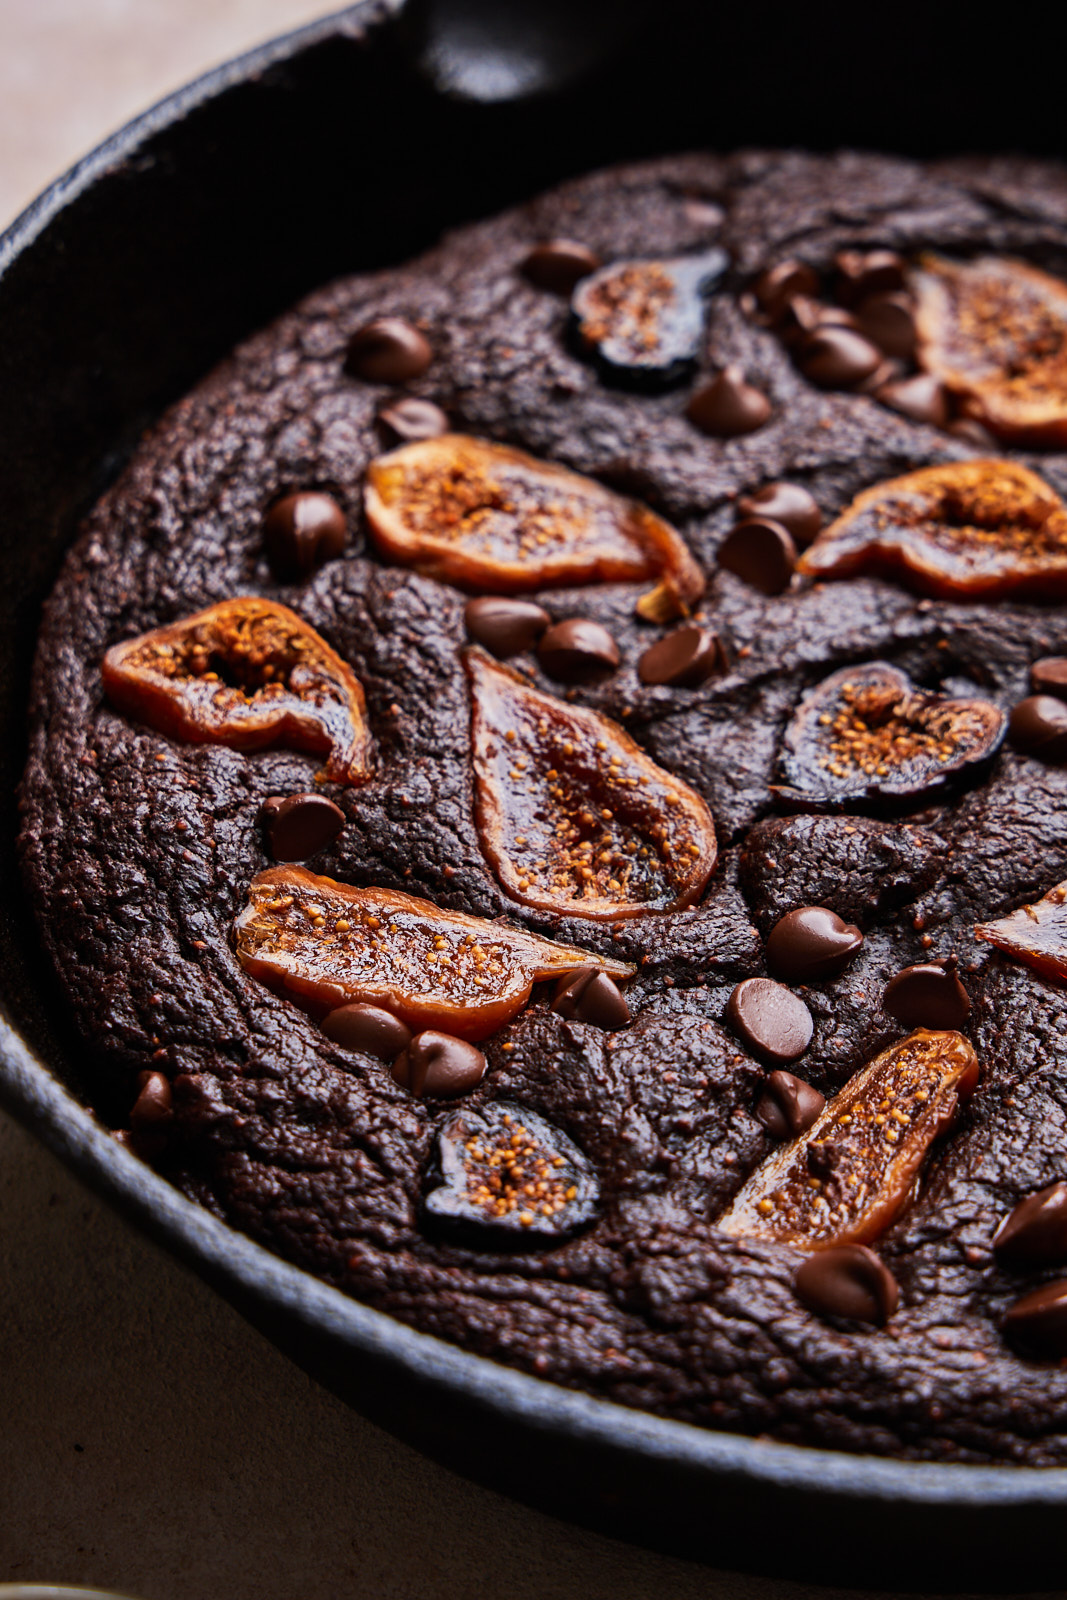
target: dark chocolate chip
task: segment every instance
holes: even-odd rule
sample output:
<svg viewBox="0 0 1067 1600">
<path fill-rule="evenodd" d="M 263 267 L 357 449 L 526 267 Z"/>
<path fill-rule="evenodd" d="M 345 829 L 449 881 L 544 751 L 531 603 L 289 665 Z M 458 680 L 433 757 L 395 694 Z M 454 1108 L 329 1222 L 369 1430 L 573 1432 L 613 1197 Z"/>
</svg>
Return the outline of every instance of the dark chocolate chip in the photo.
<svg viewBox="0 0 1067 1600">
<path fill-rule="evenodd" d="M 755 1111 L 756 1116 L 773 1136 L 781 1140 L 796 1138 L 813 1126 L 825 1107 L 825 1096 L 811 1085 L 787 1071 L 779 1070 L 770 1074 Z"/>
<path fill-rule="evenodd" d="M 410 442 L 441 436 L 449 431 L 449 421 L 443 410 L 431 401 L 409 396 L 393 402 L 379 413 L 378 422 L 391 441 Z"/>
<path fill-rule="evenodd" d="M 505 597 L 481 597 L 467 602 L 463 613 L 468 636 L 500 659 L 505 659 L 532 647 L 549 627 L 551 619 L 543 608 L 531 601 Z"/>
<path fill-rule="evenodd" d="M 737 502 L 738 520 L 768 519 L 786 528 L 798 545 L 809 545 L 822 528 L 823 519 L 818 505 L 808 490 L 799 485 L 783 481 L 769 483 L 754 493 L 741 496 Z"/>
<path fill-rule="evenodd" d="M 276 861 L 301 861 L 328 847 L 340 834 L 345 822 L 344 812 L 333 802 L 315 791 L 287 796 L 272 796 L 261 807 L 261 819 L 265 827 L 270 851 Z"/>
<path fill-rule="evenodd" d="M 763 426 L 771 416 L 771 405 L 766 396 L 746 381 L 742 367 L 729 364 L 712 380 L 694 392 L 686 408 L 686 416 L 702 432 L 712 437 L 731 438 L 752 432 Z"/>
<path fill-rule="evenodd" d="M 704 328 L 704 301 L 729 265 L 724 251 L 714 248 L 698 256 L 668 260 L 626 260 L 612 263 L 578 283 L 571 304 L 578 344 L 593 355 L 604 379 L 647 390 L 659 390 L 684 379 L 696 363 Z"/>
<path fill-rule="evenodd" d="M 814 270 L 807 264 L 788 258 L 762 273 L 753 286 L 756 299 L 762 310 L 774 321 L 796 297 L 811 297 L 817 295 L 819 290 L 819 279 Z"/>
<path fill-rule="evenodd" d="M 909 362 L 914 358 L 916 343 L 916 329 L 914 311 L 910 298 L 904 293 L 885 293 L 868 296 L 857 308 L 855 321 L 859 331 L 888 356 Z"/>
<path fill-rule="evenodd" d="M 696 624 L 686 624 L 649 646 L 638 660 L 638 676 L 645 685 L 668 685 L 676 687 L 696 687 L 724 668 L 724 654 L 717 636 L 709 630 Z"/>
<path fill-rule="evenodd" d="M 1037 660 L 1032 664 L 1030 672 L 1030 682 L 1035 695 L 1048 695 L 1067 700 L 1067 657 L 1048 657 Z"/>
<path fill-rule="evenodd" d="M 718 548 L 718 564 L 765 594 L 774 595 L 781 593 L 789 586 L 797 560 L 797 551 L 791 535 L 784 526 L 766 517 L 758 517 L 738 523 Z"/>
<path fill-rule="evenodd" d="M 1000 448 L 997 440 L 983 425 L 973 418 L 962 417 L 948 423 L 948 431 L 953 435 L 982 450 L 996 450 Z"/>
<path fill-rule="evenodd" d="M 522 270 L 527 279 L 538 288 L 563 296 L 570 296 L 579 281 L 601 267 L 601 259 L 585 245 L 566 238 L 555 238 L 535 245 L 522 262 Z"/>
<path fill-rule="evenodd" d="M 1022 1200 L 1001 1223 L 992 1241 L 994 1253 L 1004 1265 L 1021 1268 L 1052 1266 L 1067 1261 L 1067 1182 L 1059 1181 Z"/>
<path fill-rule="evenodd" d="M 805 295 L 797 295 L 782 306 L 775 319 L 775 328 L 779 337 L 791 347 L 803 342 L 819 328 L 821 322 L 832 309 L 823 302 Z"/>
<path fill-rule="evenodd" d="M 286 495 L 271 506 L 264 520 L 264 541 L 269 561 L 275 576 L 284 581 L 306 577 L 326 562 L 339 556 L 344 550 L 347 533 L 344 511 L 332 496 L 318 491 L 303 491 Z"/>
<path fill-rule="evenodd" d="M 833 910 L 818 906 L 805 906 L 788 913 L 775 924 L 766 941 L 766 955 L 769 966 L 781 977 L 793 982 L 807 983 L 835 976 L 849 964 L 863 943 L 863 935 L 857 926 L 845 923 Z"/>
<path fill-rule="evenodd" d="M 1010 715 L 1008 736 L 1014 749 L 1051 763 L 1067 762 L 1067 704 L 1051 696 L 1039 694 L 1025 699 L 1015 706 Z"/>
<path fill-rule="evenodd" d="M 613 671 L 619 666 L 620 656 L 616 642 L 603 626 L 589 619 L 572 618 L 551 627 L 543 636 L 538 647 L 539 660 L 548 675 L 562 682 L 581 683 Z"/>
<path fill-rule="evenodd" d="M 861 334 L 847 327 L 826 326 L 818 329 L 804 342 L 798 361 L 804 375 L 817 386 L 828 389 L 852 389 L 876 371 L 884 359 L 881 351 Z"/>
<path fill-rule="evenodd" d="M 803 1262 L 794 1277 L 794 1290 L 801 1303 L 818 1315 L 840 1317 L 882 1326 L 893 1314 L 899 1304 L 899 1290 L 894 1277 L 875 1253 L 863 1245 L 847 1244 L 818 1251 Z"/>
<path fill-rule="evenodd" d="M 846 304 L 855 304 L 872 295 L 900 291 L 906 287 L 906 262 L 895 252 L 883 248 L 870 251 L 852 250 L 841 251 L 834 259 L 838 275 L 836 288 L 839 298 Z"/>
<path fill-rule="evenodd" d="M 373 383 L 402 383 L 422 375 L 433 361 L 433 350 L 425 336 L 413 325 L 400 317 L 386 316 L 369 322 L 355 332 L 348 343 L 345 368 L 348 375 Z"/>
<path fill-rule="evenodd" d="M 1004 1317 L 1003 1330 L 1008 1341 L 1024 1353 L 1051 1359 L 1067 1357 L 1067 1280 L 1061 1280 L 1042 1287 L 1024 1296 L 1013 1304 Z"/>
<path fill-rule="evenodd" d="M 139 1092 L 130 1113 L 131 1128 L 137 1131 L 146 1128 L 155 1128 L 170 1121 L 173 1115 L 172 1092 L 170 1083 L 165 1075 L 157 1071 L 144 1070 L 138 1075 Z"/>
<path fill-rule="evenodd" d="M 326 1036 L 346 1049 L 373 1056 L 384 1061 L 392 1061 L 408 1046 L 412 1037 L 410 1028 L 391 1012 L 367 1003 L 350 1003 L 337 1008 L 326 1015 L 321 1025 Z"/>
<path fill-rule="evenodd" d="M 906 1027 L 939 1030 L 954 1030 L 962 1027 L 971 1009 L 971 1003 L 966 990 L 953 969 L 935 963 L 911 965 L 897 973 L 886 986 L 882 1000 L 883 1009 Z"/>
<path fill-rule="evenodd" d="M 787 988 L 771 979 L 755 977 L 744 980 L 734 988 L 727 1005 L 727 1018 L 735 1033 L 761 1058 L 776 1064 L 790 1062 L 804 1053 L 810 1043 L 813 1030 L 812 1016 L 804 1002 Z"/>
<path fill-rule="evenodd" d="M 416 1097 L 427 1095 L 439 1098 L 452 1098 L 471 1091 L 482 1081 L 487 1065 L 485 1055 L 472 1044 L 436 1030 L 426 1030 L 413 1037 L 408 1045 L 392 1064 L 393 1080 Z"/>
<path fill-rule="evenodd" d="M 617 1030 L 627 1026 L 631 1019 L 628 1004 L 612 979 L 605 973 L 590 965 L 560 979 L 553 997 L 552 1010 L 569 1020 L 590 1023 L 608 1030 Z"/>
<path fill-rule="evenodd" d="M 939 380 L 928 374 L 920 374 L 879 384 L 874 390 L 875 396 L 881 403 L 916 422 L 943 428 L 948 422 L 949 410 L 947 393 Z"/>
</svg>

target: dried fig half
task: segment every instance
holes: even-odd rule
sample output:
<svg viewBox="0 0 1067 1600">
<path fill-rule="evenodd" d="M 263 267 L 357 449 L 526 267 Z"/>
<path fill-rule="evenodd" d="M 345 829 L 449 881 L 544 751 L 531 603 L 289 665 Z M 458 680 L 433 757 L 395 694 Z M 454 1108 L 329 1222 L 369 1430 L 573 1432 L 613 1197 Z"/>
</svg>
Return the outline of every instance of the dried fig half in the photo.
<svg viewBox="0 0 1067 1600">
<path fill-rule="evenodd" d="M 805 696 L 784 734 L 779 760 L 781 783 L 774 788 L 779 798 L 804 810 L 834 810 L 881 803 L 897 806 L 932 797 L 973 775 L 992 759 L 1006 735 L 1007 717 L 995 704 L 978 699 L 949 699 L 917 689 L 902 671 L 882 661 L 840 669 Z"/>
<path fill-rule="evenodd" d="M 532 687 L 511 671 L 472 649 L 465 657 L 472 693 L 472 734 L 476 821 L 483 850 L 505 891 L 517 901 L 540 910 L 602 921 L 679 909 L 695 902 L 714 868 L 717 846 L 713 819 L 705 802 L 688 786 L 662 769 L 618 726 L 593 710 L 565 703 Z"/>
<path fill-rule="evenodd" d="M 245 971 L 317 1015 L 354 1003 L 374 1005 L 396 1016 L 415 1033 L 433 1028 L 468 1041 L 480 1041 L 512 1019 L 529 999 L 532 984 L 589 966 L 590 954 L 499 923 L 436 907 L 431 902 L 393 890 L 351 887 L 296 866 L 279 866 L 258 874 L 249 886 L 249 903 L 234 922 L 238 956 Z M 633 976 L 633 967 L 598 956 L 594 964 L 614 977 Z"/>
<path fill-rule="evenodd" d="M 1057 601 L 1067 596 L 1067 511 L 1058 495 L 1036 474 L 1010 461 L 988 459 L 944 463 L 881 483 L 860 494 L 802 555 L 797 570 L 814 579 L 836 579 L 868 574 L 897 578 L 918 592 L 949 600 L 994 600 L 1005 598 Z"/>
<path fill-rule="evenodd" d="M 957 397 L 965 414 L 981 423 L 997 437 L 1016 446 L 1063 447 L 1067 442 L 1067 283 L 1031 265 L 1010 258 L 984 257 L 965 263 L 927 255 L 909 277 L 915 295 L 919 363 Z"/>
<path fill-rule="evenodd" d="M 612 263 L 578 282 L 570 302 L 579 344 L 593 356 L 603 376 L 611 381 L 644 389 L 663 389 L 686 378 L 697 360 L 704 327 L 704 300 L 727 270 L 728 258 L 722 250 L 714 249 L 701 256 L 666 260 L 625 260 Z"/>
<path fill-rule="evenodd" d="M 867 1063 L 833 1098 L 807 1132 L 774 1152 L 750 1177 L 716 1226 L 737 1236 L 813 1249 L 873 1241 L 894 1221 L 906 1202 L 931 1144 L 952 1124 L 960 1104 L 972 1093 L 980 1069 L 972 1046 L 959 1032 L 918 1029 Z"/>
<path fill-rule="evenodd" d="M 1025 904 L 1001 919 L 977 924 L 974 929 L 976 939 L 991 943 L 1006 954 L 1034 968 L 1044 976 L 1062 982 L 1067 981 L 1067 880 L 1053 887 L 1038 902 Z"/>
<path fill-rule="evenodd" d="M 369 774 L 370 742 L 362 687 L 349 666 L 319 634 L 286 606 L 248 595 L 222 602 L 177 622 L 116 645 L 106 653 L 101 669 L 105 689 L 115 708 L 169 736 L 188 742 L 223 744 L 242 751 L 280 745 L 326 757 L 325 775 L 347 786 L 365 781 Z"/>
<path fill-rule="evenodd" d="M 365 507 L 374 542 L 385 557 L 462 588 L 497 594 L 521 593 L 549 586 L 658 580 L 657 588 L 639 602 L 640 612 L 655 621 L 686 614 L 704 592 L 705 578 L 678 532 L 646 507 L 576 473 L 513 448 L 455 433 L 411 443 L 370 463 L 366 476 Z"/>
</svg>

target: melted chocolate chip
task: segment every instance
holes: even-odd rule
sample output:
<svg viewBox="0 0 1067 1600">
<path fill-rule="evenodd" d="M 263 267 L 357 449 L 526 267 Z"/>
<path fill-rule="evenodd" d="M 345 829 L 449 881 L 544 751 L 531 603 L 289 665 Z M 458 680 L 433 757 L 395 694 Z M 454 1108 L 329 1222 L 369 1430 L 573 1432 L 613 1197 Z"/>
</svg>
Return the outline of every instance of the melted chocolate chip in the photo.
<svg viewBox="0 0 1067 1600">
<path fill-rule="evenodd" d="M 817 1252 L 803 1261 L 794 1278 L 794 1290 L 801 1303 L 818 1315 L 840 1317 L 882 1326 L 893 1314 L 899 1304 L 899 1289 L 893 1276 L 874 1252 L 862 1245 L 846 1244 Z"/>
<path fill-rule="evenodd" d="M 433 350 L 425 336 L 410 323 L 400 317 L 386 316 L 369 322 L 355 332 L 349 341 L 345 363 L 346 373 L 367 382 L 393 384 L 402 383 L 420 376 L 428 369 L 433 359 Z"/>
<path fill-rule="evenodd" d="M 331 845 L 343 829 L 345 819 L 343 811 L 333 802 L 315 791 L 288 796 L 272 796 L 263 803 L 260 816 L 265 828 L 270 852 L 276 861 L 302 861 Z"/>
<path fill-rule="evenodd" d="M 857 926 L 845 923 L 833 910 L 818 906 L 805 906 L 788 913 L 775 924 L 766 942 L 766 955 L 769 966 L 781 977 L 793 982 L 808 983 L 836 976 L 850 963 L 863 943 L 863 935 Z"/>
<path fill-rule="evenodd" d="M 719 547 L 717 558 L 719 565 L 767 595 L 778 595 L 789 586 L 797 560 L 797 551 L 791 535 L 784 526 L 766 517 L 759 517 L 738 523 Z"/>
<path fill-rule="evenodd" d="M 1061 1280 L 1044 1286 L 1024 1296 L 1012 1305 L 1004 1316 L 1003 1329 L 1006 1339 L 1023 1353 L 1052 1360 L 1067 1356 L 1067 1281 Z"/>
<path fill-rule="evenodd" d="M 673 687 L 697 687 L 724 668 L 724 653 L 720 642 L 713 632 L 696 624 L 688 624 L 674 631 L 647 648 L 638 660 L 638 676 L 645 685 L 669 685 Z"/>
<path fill-rule="evenodd" d="M 350 1003 L 337 1008 L 327 1014 L 321 1025 L 326 1036 L 347 1050 L 370 1055 L 385 1061 L 392 1061 L 408 1046 L 412 1037 L 410 1028 L 392 1013 L 375 1005 L 364 1003 Z"/>
<path fill-rule="evenodd" d="M 481 597 L 467 602 L 464 611 L 464 621 L 469 638 L 484 647 L 499 659 L 506 659 L 532 647 L 548 629 L 551 619 L 543 608 L 531 601 L 504 597 Z"/>
<path fill-rule="evenodd" d="M 603 626 L 589 619 L 573 618 L 554 625 L 545 632 L 538 646 L 538 657 L 546 673 L 558 681 L 570 683 L 582 683 L 616 670 L 621 659 L 616 642 Z"/>
<path fill-rule="evenodd" d="M 929 374 L 920 374 L 879 384 L 874 391 L 876 398 L 883 404 L 914 421 L 943 428 L 948 422 L 949 410 L 947 393 L 939 380 Z"/>
<path fill-rule="evenodd" d="M 916 342 L 916 327 L 913 307 L 909 297 L 902 293 L 883 293 L 869 296 L 857 307 L 856 324 L 860 332 L 888 356 L 904 361 L 910 361 L 914 358 Z"/>
<path fill-rule="evenodd" d="M 1051 1266 L 1067 1261 L 1067 1182 L 1059 1181 L 1022 1200 L 1001 1223 L 993 1239 L 993 1250 L 999 1261 L 1008 1266 L 1022 1268 Z"/>
<path fill-rule="evenodd" d="M 417 1097 L 454 1098 L 475 1088 L 484 1076 L 487 1064 L 484 1054 L 472 1044 L 436 1030 L 425 1030 L 414 1037 L 393 1063 L 392 1076 L 395 1082 Z"/>
<path fill-rule="evenodd" d="M 746 381 L 742 367 L 729 364 L 709 383 L 696 390 L 686 408 L 686 416 L 702 432 L 712 437 L 731 438 L 755 431 L 767 422 L 771 414 L 771 404 L 764 394 Z"/>
<path fill-rule="evenodd" d="M 1031 667 L 1030 682 L 1035 695 L 1048 695 L 1067 700 L 1067 657 L 1046 657 L 1034 662 Z"/>
<path fill-rule="evenodd" d="M 825 1096 L 807 1082 L 784 1070 L 778 1070 L 770 1074 L 755 1111 L 756 1116 L 774 1137 L 783 1140 L 792 1139 L 807 1131 L 818 1119 L 826 1104 Z"/>
<path fill-rule="evenodd" d="M 761 308 L 772 320 L 776 320 L 790 303 L 798 297 L 809 297 L 817 295 L 819 288 L 819 279 L 814 270 L 807 264 L 788 258 L 762 273 L 753 286 L 756 299 Z"/>
<path fill-rule="evenodd" d="M 904 290 L 906 279 L 906 265 L 902 257 L 893 251 L 879 249 L 870 251 L 849 250 L 840 252 L 834 259 L 838 275 L 837 290 L 840 299 L 847 304 L 854 304 L 872 295 Z"/>
<path fill-rule="evenodd" d="M 738 520 L 767 519 L 786 528 L 797 545 L 809 545 L 820 531 L 823 521 L 820 509 L 808 490 L 799 485 L 787 482 L 772 482 L 754 493 L 741 496 L 737 502 Z"/>
<path fill-rule="evenodd" d="M 605 973 L 589 965 L 561 979 L 555 990 L 552 1006 L 553 1011 L 568 1019 L 592 1024 L 613 1031 L 627 1026 L 631 1019 L 628 1005 L 613 980 Z"/>
<path fill-rule="evenodd" d="M 1048 695 L 1039 694 L 1026 698 L 1014 707 L 1010 716 L 1008 732 L 1009 741 L 1016 750 L 1050 763 L 1067 762 L 1067 706 L 1060 700 Z"/>
<path fill-rule="evenodd" d="M 883 993 L 882 1008 L 909 1029 L 922 1027 L 935 1030 L 954 1030 L 962 1027 L 971 1009 L 970 999 L 955 971 L 937 963 L 911 965 L 903 969 L 890 980 Z"/>
<path fill-rule="evenodd" d="M 794 1060 L 806 1050 L 811 1041 L 813 1026 L 811 1014 L 804 1002 L 787 988 L 771 979 L 755 977 L 740 982 L 731 993 L 727 1008 L 727 1018 L 735 1033 L 760 1058 L 778 1064 Z"/>
<path fill-rule="evenodd" d="M 827 389 L 853 389 L 878 369 L 883 359 L 882 352 L 864 336 L 848 327 L 821 326 L 804 342 L 798 361 L 805 377 L 818 386 Z"/>
<path fill-rule="evenodd" d="M 332 496 L 318 491 L 303 491 L 286 495 L 271 506 L 264 520 L 264 542 L 273 573 L 282 581 L 305 578 L 328 561 L 342 555 L 346 541 L 346 522 L 343 510 Z"/>
<path fill-rule="evenodd" d="M 379 413 L 378 422 L 390 442 L 406 443 L 440 436 L 449 432 L 449 421 L 443 410 L 431 401 L 409 396 L 394 402 Z"/>
<path fill-rule="evenodd" d="M 522 272 L 535 287 L 563 296 L 570 296 L 581 279 L 598 270 L 602 264 L 600 258 L 584 244 L 565 238 L 555 238 L 535 245 L 522 262 Z"/>
</svg>

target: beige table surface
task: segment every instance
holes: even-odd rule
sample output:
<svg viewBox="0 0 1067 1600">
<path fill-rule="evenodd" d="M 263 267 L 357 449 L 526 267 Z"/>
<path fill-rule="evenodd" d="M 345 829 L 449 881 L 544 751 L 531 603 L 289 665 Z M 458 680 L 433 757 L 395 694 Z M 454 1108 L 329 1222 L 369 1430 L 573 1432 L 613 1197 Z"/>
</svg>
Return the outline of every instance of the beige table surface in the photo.
<svg viewBox="0 0 1067 1600">
<path fill-rule="evenodd" d="M 363 1421 L 293 1367 L 212 1293 L 103 1206 L 25 1133 L 0 1114 L 0 1578 L 107 1585 L 144 1600 L 408 1600 L 787 1600 L 830 1595 L 831 1591 L 740 1578 L 649 1554 L 569 1527 L 460 1480 Z M 0 227 L 68 164 L 135 112 L 212 64 L 324 10 L 307 0 L 0 0 Z"/>
</svg>

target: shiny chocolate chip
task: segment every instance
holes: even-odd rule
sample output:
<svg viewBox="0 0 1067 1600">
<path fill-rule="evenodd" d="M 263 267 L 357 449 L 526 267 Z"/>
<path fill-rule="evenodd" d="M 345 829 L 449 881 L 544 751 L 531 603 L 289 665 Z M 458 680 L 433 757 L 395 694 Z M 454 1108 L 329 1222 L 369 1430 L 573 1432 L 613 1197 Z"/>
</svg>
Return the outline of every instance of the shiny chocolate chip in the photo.
<svg viewBox="0 0 1067 1600">
<path fill-rule="evenodd" d="M 589 965 L 560 980 L 553 995 L 552 1010 L 567 1019 L 592 1024 L 608 1030 L 617 1030 L 628 1025 L 631 1019 L 628 1005 L 615 983 L 607 974 Z"/>
<path fill-rule="evenodd" d="M 687 624 L 675 630 L 647 648 L 638 660 L 638 675 L 642 683 L 649 685 L 666 685 L 674 687 L 697 687 L 722 670 L 724 665 L 724 654 L 721 643 L 713 632 L 696 624 Z"/>
<path fill-rule="evenodd" d="M 321 1025 L 326 1036 L 345 1049 L 373 1056 L 384 1061 L 393 1061 L 409 1044 L 412 1037 L 410 1028 L 397 1017 L 385 1009 L 367 1003 L 350 1003 L 337 1008 L 327 1014 Z"/>
<path fill-rule="evenodd" d="M 857 308 L 855 316 L 858 330 L 888 356 L 904 361 L 911 361 L 915 355 L 916 331 L 914 312 L 910 297 L 902 293 L 885 293 L 868 296 Z"/>
<path fill-rule="evenodd" d="M 771 414 L 771 403 L 762 392 L 747 382 L 742 367 L 729 364 L 710 382 L 696 390 L 686 408 L 686 416 L 700 431 L 712 437 L 731 438 L 755 431 L 767 422 Z"/>
<path fill-rule="evenodd" d="M 570 683 L 583 683 L 617 670 L 620 660 L 619 648 L 611 635 L 602 625 L 589 619 L 573 618 L 554 625 L 545 632 L 538 646 L 538 657 L 545 672 L 558 681 Z"/>
<path fill-rule="evenodd" d="M 1067 1356 L 1067 1280 L 1061 1280 L 1042 1287 L 1022 1297 L 1010 1307 L 1003 1320 L 1003 1330 L 1007 1340 L 1022 1353 L 1054 1360 Z"/>
<path fill-rule="evenodd" d="M 1030 682 L 1035 695 L 1049 695 L 1067 701 L 1067 657 L 1048 657 L 1037 660 L 1032 664 L 1030 672 Z"/>
<path fill-rule="evenodd" d="M 506 659 L 532 647 L 548 629 L 551 619 L 543 608 L 531 601 L 507 597 L 480 597 L 468 601 L 464 610 L 464 621 L 469 638 L 482 646 L 499 659 Z"/>
<path fill-rule="evenodd" d="M 947 431 L 969 444 L 984 451 L 998 452 L 1000 448 L 998 440 L 980 423 L 975 418 L 961 417 L 949 422 Z"/>
<path fill-rule="evenodd" d="M 808 490 L 799 485 L 783 481 L 769 483 L 754 493 L 741 496 L 737 502 L 738 520 L 767 519 L 787 529 L 797 545 L 809 545 L 822 528 L 823 518 L 818 505 Z"/>
<path fill-rule="evenodd" d="M 876 397 L 881 403 L 916 422 L 943 428 L 948 423 L 949 409 L 947 393 L 938 379 L 928 374 L 919 374 L 905 378 L 899 378 L 878 385 L 874 391 Z"/>
<path fill-rule="evenodd" d="M 874 294 L 890 293 L 903 290 L 906 282 L 906 264 L 898 253 L 885 249 L 867 250 L 848 250 L 839 252 L 834 263 L 837 270 L 837 294 L 844 304 L 854 304 Z"/>
<path fill-rule="evenodd" d="M 347 533 L 344 511 L 332 496 L 319 491 L 302 491 L 287 495 L 274 503 L 267 512 L 263 526 L 264 543 L 272 570 L 281 581 L 305 578 L 328 561 L 339 557 L 345 548 Z"/>
<path fill-rule="evenodd" d="M 953 968 L 934 963 L 910 965 L 896 974 L 885 987 L 882 1000 L 883 1010 L 910 1029 L 955 1030 L 963 1027 L 971 1008 L 970 998 Z"/>
<path fill-rule="evenodd" d="M 409 396 L 396 401 L 380 411 L 377 421 L 390 442 L 406 443 L 441 436 L 449 431 L 449 421 L 443 410 L 431 401 Z"/>
<path fill-rule="evenodd" d="M 1015 749 L 1050 763 L 1067 762 L 1067 703 L 1048 695 L 1040 694 L 1026 698 L 1016 705 L 1011 712 L 1008 730 L 1009 741 Z"/>
<path fill-rule="evenodd" d="M 882 1326 L 893 1314 L 899 1304 L 899 1290 L 894 1277 L 875 1253 L 863 1245 L 847 1244 L 816 1252 L 803 1262 L 794 1277 L 794 1290 L 801 1303 L 818 1315 L 838 1317 Z"/>
<path fill-rule="evenodd" d="M 260 814 L 266 833 L 270 852 L 276 861 L 302 861 L 324 849 L 334 842 L 344 827 L 344 812 L 333 802 L 315 791 L 287 796 L 272 796 L 264 802 Z"/>
<path fill-rule="evenodd" d="M 395 1082 L 416 1097 L 453 1098 L 471 1091 L 482 1081 L 487 1065 L 485 1055 L 472 1044 L 436 1030 L 426 1030 L 414 1036 L 392 1065 L 392 1076 Z"/>
<path fill-rule="evenodd" d="M 538 288 L 563 296 L 569 296 L 581 279 L 598 270 L 602 264 L 601 259 L 587 246 L 568 238 L 554 238 L 535 245 L 523 260 L 522 270 L 528 281 Z"/>
<path fill-rule="evenodd" d="M 811 382 L 824 389 L 852 389 L 873 374 L 883 362 L 882 352 L 860 333 L 847 327 L 821 326 L 804 343 L 799 356 L 800 369 Z"/>
<path fill-rule="evenodd" d="M 796 1138 L 814 1125 L 826 1105 L 825 1096 L 807 1082 L 784 1070 L 776 1070 L 769 1075 L 755 1111 L 756 1117 L 773 1136 L 783 1141 Z"/>
<path fill-rule="evenodd" d="M 788 258 L 762 273 L 752 287 L 759 307 L 774 321 L 790 303 L 798 297 L 811 297 L 817 295 L 819 290 L 819 279 L 814 270 L 807 264 Z"/>
<path fill-rule="evenodd" d="M 1021 1200 L 1001 1223 L 992 1241 L 994 1253 L 1003 1265 L 1020 1268 L 1037 1268 L 1067 1262 L 1067 1182 L 1059 1181 Z"/>
<path fill-rule="evenodd" d="M 165 1075 L 157 1071 L 144 1070 L 138 1075 L 139 1091 L 130 1113 L 131 1128 L 136 1131 L 148 1128 L 156 1128 L 170 1121 L 173 1115 L 172 1091 L 170 1083 Z"/>
<path fill-rule="evenodd" d="M 787 1063 L 802 1055 L 812 1040 L 813 1024 L 811 1014 L 804 1002 L 789 989 L 771 979 L 755 977 L 742 981 L 732 991 L 727 1007 L 727 1018 L 734 1032 L 760 1058 L 775 1064 Z"/>
<path fill-rule="evenodd" d="M 351 376 L 373 383 L 402 383 L 420 376 L 429 368 L 433 359 L 433 350 L 423 333 L 406 320 L 395 316 L 386 316 L 367 323 L 353 334 L 347 348 L 345 370 Z"/>
<path fill-rule="evenodd" d="M 767 595 L 778 595 L 789 586 L 797 560 L 796 547 L 789 531 L 782 525 L 766 516 L 739 522 L 719 547 L 717 558 L 720 566 Z"/>
<path fill-rule="evenodd" d="M 766 942 L 766 955 L 769 967 L 781 977 L 792 982 L 807 983 L 836 976 L 850 963 L 863 943 L 863 936 L 858 927 L 846 923 L 833 910 L 818 906 L 805 906 L 788 913 L 775 924 Z"/>
</svg>

